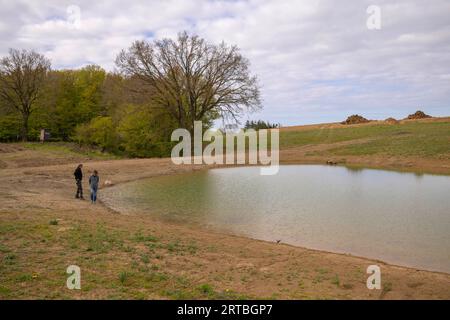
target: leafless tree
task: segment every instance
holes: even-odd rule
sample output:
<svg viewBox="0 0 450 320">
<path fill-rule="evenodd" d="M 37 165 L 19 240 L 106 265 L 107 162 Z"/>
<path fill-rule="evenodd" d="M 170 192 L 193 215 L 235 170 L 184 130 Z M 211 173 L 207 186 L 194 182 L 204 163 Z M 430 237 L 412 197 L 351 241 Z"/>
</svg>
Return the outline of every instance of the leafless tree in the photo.
<svg viewBox="0 0 450 320">
<path fill-rule="evenodd" d="M 192 131 L 194 121 L 207 119 L 211 120 L 219 117 L 237 120 L 240 114 L 245 111 L 252 111 L 261 107 L 260 93 L 256 77 L 250 75 L 248 60 L 242 56 L 236 46 L 229 46 L 224 43 L 217 45 L 209 43 L 200 37 L 183 32 L 179 34 L 176 40 L 168 39 L 158 40 L 153 42 L 143 41 L 135 41 L 130 48 L 121 52 L 116 59 L 116 64 L 119 70 L 127 76 L 138 78 L 148 86 L 154 104 L 165 107 L 178 122 L 180 126 Z"/>
<path fill-rule="evenodd" d="M 23 141 L 27 141 L 28 129 L 28 120 L 35 107 L 35 103 L 38 98 L 47 73 L 50 69 L 50 61 L 42 55 L 34 51 L 9 49 L 9 55 L 0 59 L 0 98 L 4 104 L 15 109 L 21 113 L 22 119 L 22 124 L 21 137 Z"/>
</svg>

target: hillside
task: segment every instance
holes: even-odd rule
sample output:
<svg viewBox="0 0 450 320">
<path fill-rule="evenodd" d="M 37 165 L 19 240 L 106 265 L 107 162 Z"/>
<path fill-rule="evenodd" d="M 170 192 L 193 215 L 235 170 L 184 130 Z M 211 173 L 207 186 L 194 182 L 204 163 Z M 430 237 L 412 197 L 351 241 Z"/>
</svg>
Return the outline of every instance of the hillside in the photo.
<svg viewBox="0 0 450 320">
<path fill-rule="evenodd" d="M 383 121 L 373 121 L 365 124 L 345 125 L 338 123 L 285 127 L 280 130 L 280 137 L 281 161 L 286 163 L 295 162 L 322 162 L 331 161 L 339 164 L 358 165 L 372 167 L 390 168 L 422 172 L 442 173 L 450 174 L 450 117 L 415 120 L 403 120 L 396 123 L 390 123 Z"/>
</svg>

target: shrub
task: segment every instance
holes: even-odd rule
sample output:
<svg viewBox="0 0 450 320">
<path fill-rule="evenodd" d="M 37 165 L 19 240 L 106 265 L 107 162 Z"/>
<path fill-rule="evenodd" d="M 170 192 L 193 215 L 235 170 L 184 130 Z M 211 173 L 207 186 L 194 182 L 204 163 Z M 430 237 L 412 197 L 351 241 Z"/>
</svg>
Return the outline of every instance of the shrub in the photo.
<svg viewBox="0 0 450 320">
<path fill-rule="evenodd" d="M 100 147 L 103 152 L 107 150 L 112 151 L 117 151 L 117 147 L 119 139 L 112 121 L 111 117 L 96 117 L 86 124 L 78 125 L 75 130 L 75 134 L 73 138 L 76 141 L 80 144 L 85 144 L 94 145 Z"/>
<path fill-rule="evenodd" d="M 1 115 L 0 113 L 0 141 L 5 142 L 9 142 L 18 140 L 18 138 L 20 131 L 21 126 L 21 122 L 19 117 L 15 115 Z"/>
<path fill-rule="evenodd" d="M 158 110 L 128 105 L 125 110 L 125 115 L 121 117 L 117 130 L 118 133 L 121 138 L 121 146 L 126 153 L 133 157 L 162 157 L 169 156 L 174 143 L 170 142 L 170 136 L 172 131 L 176 126 L 168 115 Z"/>
</svg>

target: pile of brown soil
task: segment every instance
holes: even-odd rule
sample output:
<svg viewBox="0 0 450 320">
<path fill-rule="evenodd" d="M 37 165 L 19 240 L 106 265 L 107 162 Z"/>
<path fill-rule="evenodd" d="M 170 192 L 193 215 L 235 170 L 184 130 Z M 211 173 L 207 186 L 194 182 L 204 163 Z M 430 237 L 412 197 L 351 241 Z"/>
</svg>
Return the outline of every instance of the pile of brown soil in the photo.
<svg viewBox="0 0 450 320">
<path fill-rule="evenodd" d="M 396 124 L 400 122 L 394 118 L 390 117 L 386 119 L 385 118 L 385 122 L 391 124 Z"/>
<path fill-rule="evenodd" d="M 432 117 L 426 114 L 422 111 L 418 110 L 420 111 L 416 111 L 414 114 L 410 114 L 406 119 L 419 119 L 430 118 Z"/>
<path fill-rule="evenodd" d="M 345 121 L 341 122 L 341 124 L 349 125 L 350 124 L 357 124 L 370 122 L 371 121 L 361 116 L 356 114 L 357 115 L 352 115 L 348 117 Z"/>
</svg>

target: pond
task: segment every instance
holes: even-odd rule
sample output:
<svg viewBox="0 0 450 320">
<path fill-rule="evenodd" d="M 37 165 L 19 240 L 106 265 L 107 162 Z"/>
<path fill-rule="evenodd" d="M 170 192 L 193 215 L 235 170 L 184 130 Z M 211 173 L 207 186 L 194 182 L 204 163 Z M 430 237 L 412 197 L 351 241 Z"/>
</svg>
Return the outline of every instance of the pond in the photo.
<svg viewBox="0 0 450 320">
<path fill-rule="evenodd" d="M 106 204 L 120 211 L 143 211 L 161 218 L 183 223 L 188 223 L 253 238 L 270 241 L 277 241 L 298 246 L 383 260 L 389 263 L 430 270 L 450 273 L 450 177 L 434 175 L 405 173 L 370 169 L 361 169 L 316 165 L 283 165 L 276 176 L 260 176 L 258 167 L 221 168 L 187 174 L 157 177 L 128 183 L 103 190 L 101 196 Z"/>
</svg>

